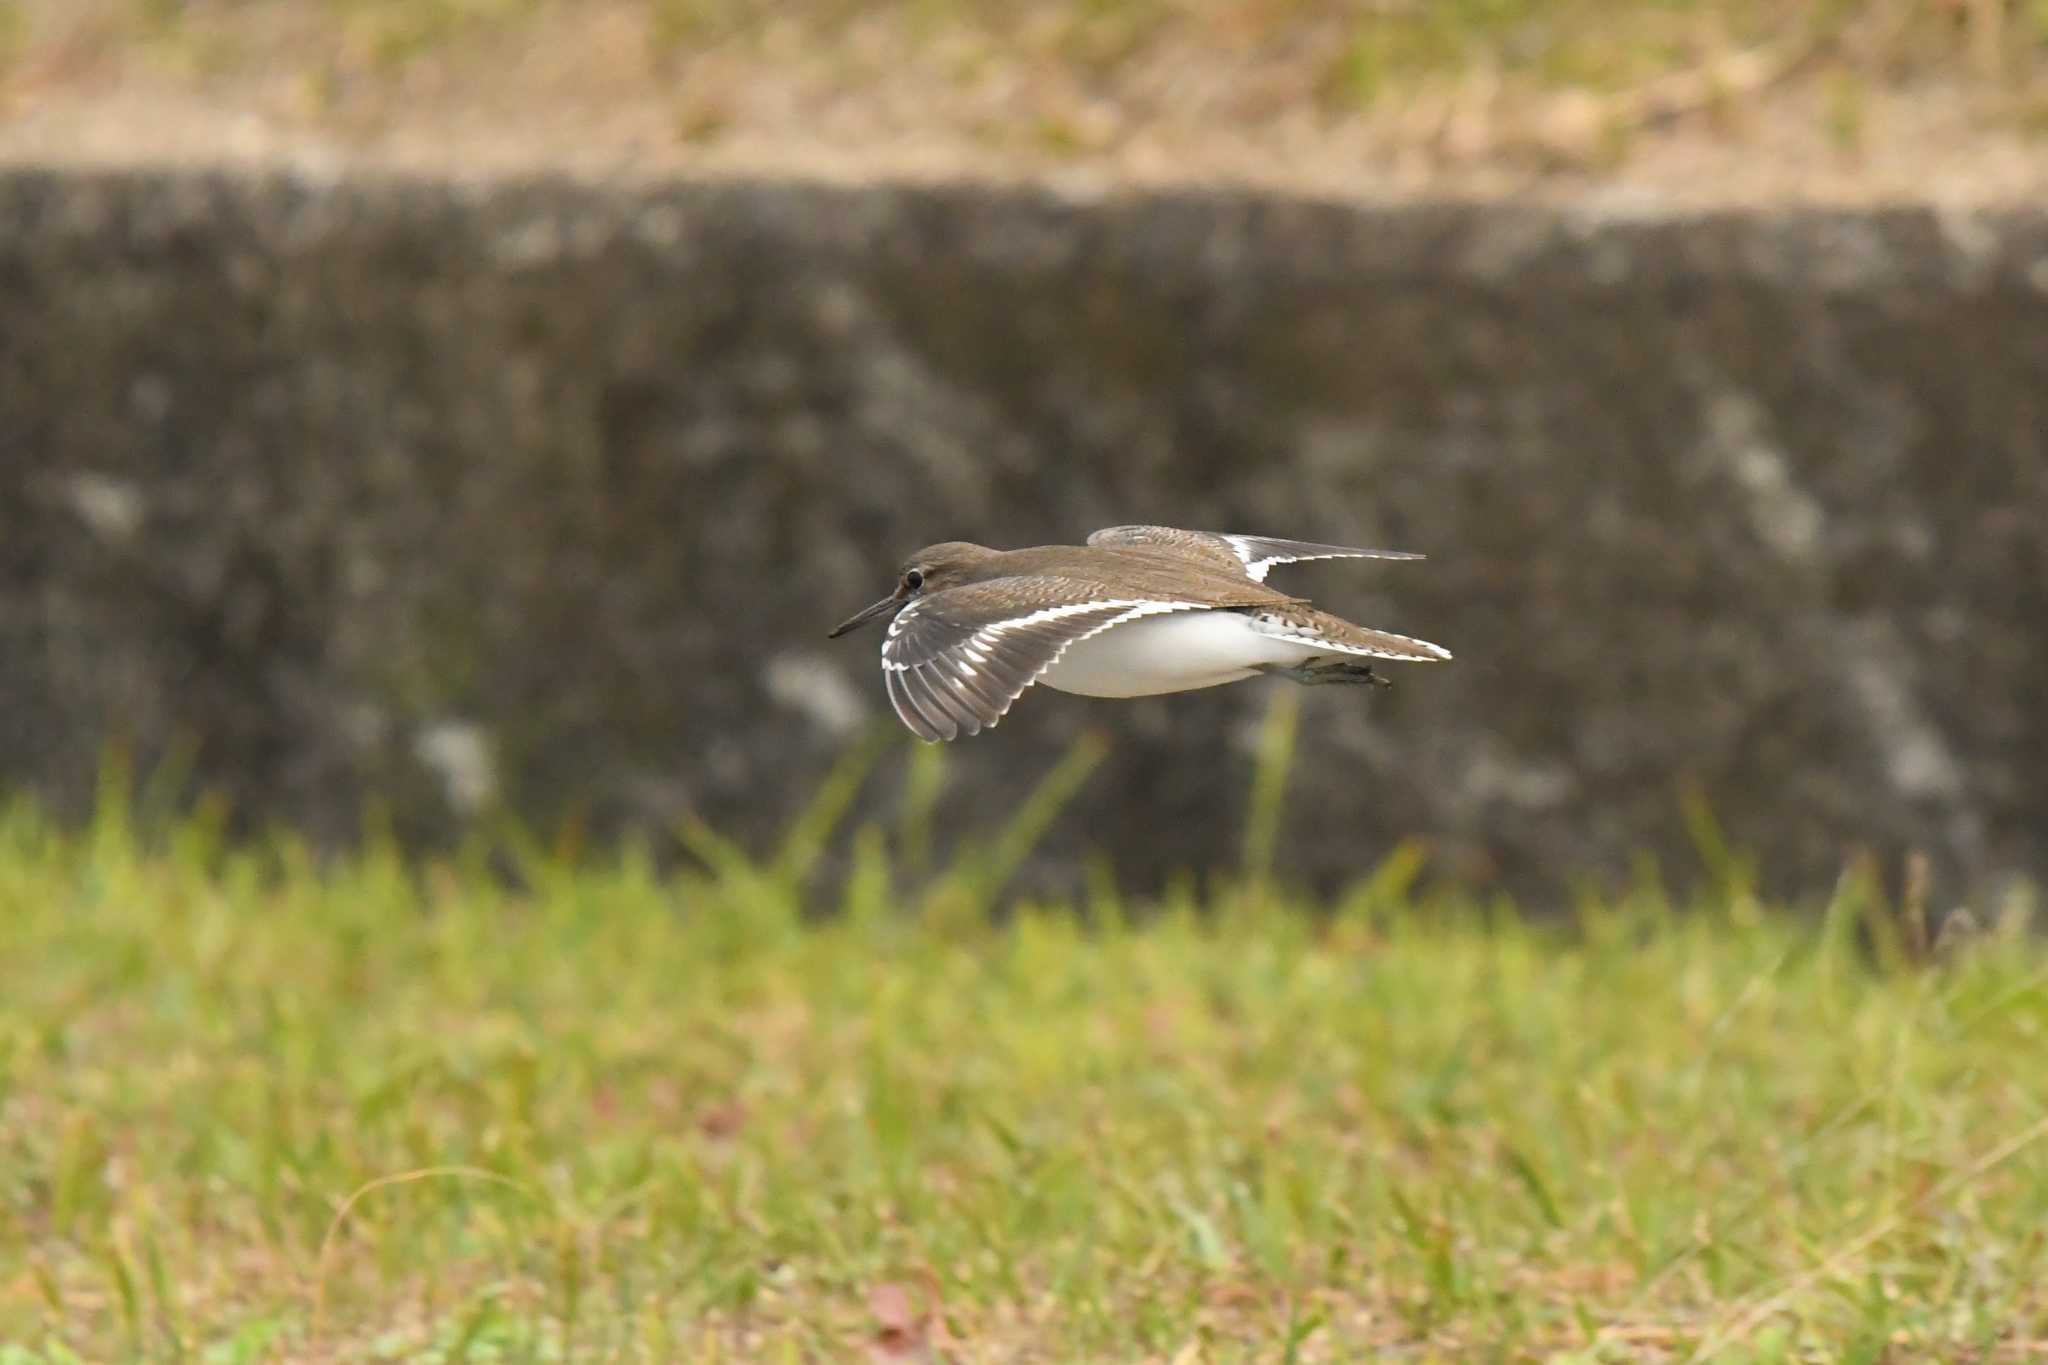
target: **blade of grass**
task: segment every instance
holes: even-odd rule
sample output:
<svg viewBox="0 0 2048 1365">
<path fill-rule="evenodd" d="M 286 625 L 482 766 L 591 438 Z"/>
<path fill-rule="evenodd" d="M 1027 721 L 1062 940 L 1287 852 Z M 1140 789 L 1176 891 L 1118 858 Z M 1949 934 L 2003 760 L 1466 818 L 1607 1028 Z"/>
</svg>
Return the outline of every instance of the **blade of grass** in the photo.
<svg viewBox="0 0 2048 1365">
<path fill-rule="evenodd" d="M 349 1194 L 335 1211 L 322 1238 L 317 1257 L 311 1313 L 310 1339 L 316 1346 L 324 1340 L 328 1286 L 333 1252 L 343 1228 L 358 1205 L 371 1195 L 385 1189 L 437 1180 L 467 1180 L 510 1188 L 539 1204 L 548 1202 L 532 1186 L 496 1171 L 466 1165 L 442 1165 L 389 1174 L 368 1181 Z"/>
<path fill-rule="evenodd" d="M 1294 687 L 1273 688 L 1259 740 L 1244 834 L 1242 872 L 1244 893 L 1255 902 L 1265 902 L 1273 893 L 1272 879 L 1282 821 L 1286 788 L 1294 757 L 1299 717 L 1299 696 Z"/>
</svg>

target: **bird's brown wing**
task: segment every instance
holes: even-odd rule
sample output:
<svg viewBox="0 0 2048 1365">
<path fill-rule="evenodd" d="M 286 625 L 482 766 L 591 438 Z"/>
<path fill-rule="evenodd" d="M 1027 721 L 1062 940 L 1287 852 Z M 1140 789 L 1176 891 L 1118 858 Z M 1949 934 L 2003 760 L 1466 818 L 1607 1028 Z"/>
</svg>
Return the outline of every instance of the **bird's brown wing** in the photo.
<svg viewBox="0 0 2048 1365">
<path fill-rule="evenodd" d="M 1332 558 L 1419 559 L 1424 556 L 1407 552 L 1342 546 L 1231 533 L 1213 533 L 1158 526 L 1131 525 L 1101 529 L 1087 537 L 1090 547 L 1140 550 L 1172 555 L 1261 583 L 1273 565 L 1299 561 Z"/>
<path fill-rule="evenodd" d="M 881 649 L 886 688 L 895 712 L 908 728 L 927 741 L 949 740 L 996 725 L 1021 693 L 1047 671 L 1071 644 L 1126 622 L 1152 615 L 1212 607 L 1209 602 L 1117 596 L 1106 585 L 1059 577 L 1034 575 L 996 579 L 949 588 L 913 601 L 892 619 Z"/>
</svg>

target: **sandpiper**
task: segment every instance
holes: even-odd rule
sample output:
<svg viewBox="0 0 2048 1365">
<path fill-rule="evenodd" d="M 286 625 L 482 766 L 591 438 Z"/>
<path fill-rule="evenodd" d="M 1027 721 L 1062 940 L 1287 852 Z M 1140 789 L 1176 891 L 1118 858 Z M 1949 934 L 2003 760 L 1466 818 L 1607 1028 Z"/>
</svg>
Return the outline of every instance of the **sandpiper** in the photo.
<svg viewBox="0 0 2048 1365">
<path fill-rule="evenodd" d="M 926 742 L 949 740 L 996 725 L 1026 688 L 1036 683 L 1079 695 L 1121 698 L 1199 689 L 1266 674 L 1304 683 L 1387 684 L 1365 660 L 1444 661 L 1451 652 L 1427 641 L 1358 626 L 1263 584 L 1273 565 L 1328 558 L 1421 559 L 1418 554 L 1152 526 L 1119 526 L 1096 531 L 1083 546 L 1048 546 L 1001 551 L 961 541 L 929 545 L 902 564 L 894 591 L 829 632 L 833 639 L 883 615 L 893 614 L 880 652 L 888 696 L 902 722 Z"/>
</svg>

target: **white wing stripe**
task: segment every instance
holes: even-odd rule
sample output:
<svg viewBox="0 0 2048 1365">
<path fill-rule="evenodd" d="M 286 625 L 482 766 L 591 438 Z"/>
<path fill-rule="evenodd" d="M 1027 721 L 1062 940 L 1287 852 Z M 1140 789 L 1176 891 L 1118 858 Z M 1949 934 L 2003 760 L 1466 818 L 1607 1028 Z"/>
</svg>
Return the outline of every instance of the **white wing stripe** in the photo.
<svg viewBox="0 0 2048 1365">
<path fill-rule="evenodd" d="M 926 726 L 935 734 L 950 739 L 962 729 L 974 732 L 972 712 L 954 708 L 948 689 L 955 685 L 942 668 L 950 658 L 961 675 L 972 678 L 980 675 L 960 655 L 986 664 L 990 648 L 1006 633 L 1029 625 L 1118 608 L 1116 615 L 1059 643 L 1022 686 L 1029 689 L 1074 644 L 1125 623 L 1148 616 L 1180 611 L 1210 609 L 1206 603 L 1149 599 L 1102 599 L 1049 607 L 984 626 L 951 651 L 919 664 L 907 664 L 890 657 L 900 635 L 902 623 L 918 609 L 915 602 L 896 616 L 880 650 L 890 699 L 906 724 L 923 736 Z M 1021 693 L 999 699 L 995 716 L 981 723 L 992 729 Z"/>
<path fill-rule="evenodd" d="M 1254 543 L 1266 539 L 1239 533 L 1218 533 L 1219 537 L 1244 564 L 1247 577 L 1262 584 L 1274 565 L 1329 559 L 1358 558 L 1401 560 L 1420 559 L 1420 555 L 1397 551 L 1332 547 L 1322 548 L 1303 547 L 1300 553 L 1261 553 L 1254 548 Z"/>
<path fill-rule="evenodd" d="M 1221 537 L 1243 563 L 1248 577 L 1262 583 L 1274 560 L 1257 558 L 1242 535 L 1224 533 Z"/>
</svg>

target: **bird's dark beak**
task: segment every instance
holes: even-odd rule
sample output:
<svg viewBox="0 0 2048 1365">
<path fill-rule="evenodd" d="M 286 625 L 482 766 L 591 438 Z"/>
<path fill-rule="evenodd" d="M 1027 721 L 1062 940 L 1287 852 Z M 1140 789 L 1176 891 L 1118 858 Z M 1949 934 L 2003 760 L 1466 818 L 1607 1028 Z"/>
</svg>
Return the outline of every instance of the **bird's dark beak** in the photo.
<svg viewBox="0 0 2048 1365">
<path fill-rule="evenodd" d="M 829 633 L 828 638 L 837 638 L 862 626 L 879 616 L 900 606 L 904 599 L 904 595 L 900 590 L 867 607 L 842 623 Z"/>
</svg>

